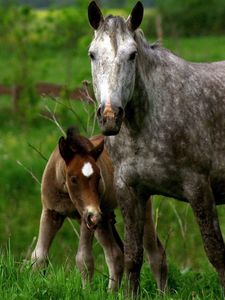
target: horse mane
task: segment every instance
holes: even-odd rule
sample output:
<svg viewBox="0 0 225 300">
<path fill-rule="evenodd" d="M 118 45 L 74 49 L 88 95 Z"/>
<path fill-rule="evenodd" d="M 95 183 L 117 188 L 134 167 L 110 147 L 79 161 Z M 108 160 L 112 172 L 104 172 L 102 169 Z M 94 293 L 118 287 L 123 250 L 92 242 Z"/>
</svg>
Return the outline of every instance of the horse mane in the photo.
<svg viewBox="0 0 225 300">
<path fill-rule="evenodd" d="M 135 40 L 138 44 L 147 49 L 153 49 L 153 50 L 155 49 L 162 48 L 161 43 L 160 41 L 155 41 L 154 43 L 150 44 L 146 39 L 144 33 L 142 29 L 138 29 L 135 31 L 134 38 Z"/>
<path fill-rule="evenodd" d="M 126 23 L 124 18 L 120 16 L 114 16 L 110 14 L 105 17 L 104 21 L 99 29 L 99 31 L 104 31 L 109 33 L 110 32 L 116 32 L 117 30 L 118 29 L 122 31 L 122 32 L 126 32 L 127 28 Z M 109 24 L 111 19 L 112 20 L 114 21 L 110 23 L 112 24 Z"/>
<path fill-rule="evenodd" d="M 115 50 L 116 53 L 118 48 L 117 34 L 118 30 L 123 34 L 125 34 L 126 33 L 128 29 L 124 18 L 120 16 L 107 15 L 104 21 L 100 27 L 97 34 L 99 34 L 100 37 L 102 33 L 105 32 L 110 36 L 112 44 Z M 113 22 L 111 22 L 109 21 L 113 20 Z"/>
<path fill-rule="evenodd" d="M 94 146 L 98 145 L 100 143 L 104 140 L 104 136 L 100 134 L 93 136 L 89 139 Z"/>
<path fill-rule="evenodd" d="M 67 143 L 73 151 L 82 153 L 83 154 L 88 154 L 89 151 L 93 149 L 93 145 L 89 140 L 89 139 L 79 134 L 79 130 L 75 127 L 70 127 L 67 129 L 66 136 L 66 141 Z"/>
<path fill-rule="evenodd" d="M 167 65 L 169 63 L 168 56 L 172 56 L 178 60 L 180 60 L 184 61 L 182 58 L 168 49 L 162 46 L 160 41 L 157 41 L 153 43 L 149 43 L 145 37 L 144 33 L 141 29 L 137 29 L 135 32 L 134 37 L 136 43 L 137 43 L 139 51 L 148 55 L 152 65 L 157 64 Z"/>
</svg>

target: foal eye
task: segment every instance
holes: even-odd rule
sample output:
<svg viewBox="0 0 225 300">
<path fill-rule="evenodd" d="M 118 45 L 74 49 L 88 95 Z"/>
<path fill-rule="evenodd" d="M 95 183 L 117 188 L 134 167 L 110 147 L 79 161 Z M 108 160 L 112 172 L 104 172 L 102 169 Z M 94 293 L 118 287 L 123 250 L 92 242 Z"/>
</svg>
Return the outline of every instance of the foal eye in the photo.
<svg viewBox="0 0 225 300">
<path fill-rule="evenodd" d="M 133 61 L 136 57 L 137 53 L 137 51 L 135 51 L 131 53 L 129 57 L 129 61 Z"/>
<path fill-rule="evenodd" d="M 91 60 L 95 60 L 95 54 L 93 52 L 89 52 L 88 54 L 91 59 Z"/>
<path fill-rule="evenodd" d="M 73 184 L 77 184 L 77 177 L 75 176 L 71 176 L 70 179 L 71 183 Z"/>
</svg>

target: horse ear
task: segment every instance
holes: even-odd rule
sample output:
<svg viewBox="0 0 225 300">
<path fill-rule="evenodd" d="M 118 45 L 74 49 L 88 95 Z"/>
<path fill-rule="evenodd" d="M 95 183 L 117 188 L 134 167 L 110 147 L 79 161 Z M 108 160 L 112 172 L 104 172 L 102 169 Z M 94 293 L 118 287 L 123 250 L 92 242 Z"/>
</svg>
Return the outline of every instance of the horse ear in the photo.
<svg viewBox="0 0 225 300">
<path fill-rule="evenodd" d="M 98 159 L 102 152 L 104 148 L 104 138 L 98 145 L 89 152 L 89 156 L 90 154 L 95 160 L 96 161 Z"/>
<path fill-rule="evenodd" d="M 128 27 L 133 31 L 134 31 L 139 27 L 141 23 L 143 18 L 144 10 L 143 4 L 139 1 L 138 1 L 134 7 L 130 15 L 127 20 Z"/>
<path fill-rule="evenodd" d="M 98 29 L 100 25 L 103 21 L 104 19 L 100 9 L 97 5 L 95 1 L 93 1 L 89 4 L 88 9 L 88 18 L 91 26 L 96 30 Z"/>
<path fill-rule="evenodd" d="M 70 162 L 74 155 L 74 153 L 71 149 L 69 145 L 64 137 L 61 137 L 59 140 L 58 145 L 60 154 L 66 163 L 67 165 Z"/>
</svg>

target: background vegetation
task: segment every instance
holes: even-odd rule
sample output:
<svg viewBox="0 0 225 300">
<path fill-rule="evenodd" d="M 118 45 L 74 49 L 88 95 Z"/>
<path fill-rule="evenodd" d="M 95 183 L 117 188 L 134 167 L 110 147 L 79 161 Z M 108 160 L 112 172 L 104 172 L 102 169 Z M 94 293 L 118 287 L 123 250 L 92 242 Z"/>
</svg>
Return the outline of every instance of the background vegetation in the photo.
<svg viewBox="0 0 225 300">
<path fill-rule="evenodd" d="M 38 10 L 25 6 L 0 4 L 0 84 L 10 87 L 22 86 L 23 90 L 15 107 L 12 95 L 0 95 L 0 247 L 1 251 L 0 270 L 0 299 L 70 299 L 75 292 L 82 299 L 89 299 L 90 291 L 95 299 L 106 299 L 107 272 L 102 251 L 99 245 L 95 242 L 94 247 L 98 270 L 94 284 L 84 291 L 81 288 L 79 273 L 73 269 L 75 252 L 77 247 L 77 238 L 71 223 L 66 222 L 54 241 L 51 251 L 51 265 L 45 277 L 40 274 L 31 274 L 29 266 L 23 266 L 23 260 L 29 258 L 30 252 L 34 245 L 38 230 L 41 209 L 39 184 L 46 161 L 62 133 L 53 118 L 57 119 L 60 125 L 65 129 L 72 124 L 77 126 L 83 134 L 88 136 L 98 132 L 98 127 L 94 125 L 94 107 L 81 102 L 67 99 L 63 93 L 57 99 L 36 94 L 35 86 L 36 82 L 48 82 L 61 84 L 68 88 L 81 86 L 83 80 L 91 80 L 90 67 L 87 51 L 93 33 L 87 23 L 86 14 L 87 1 L 79 1 L 76 6 Z M 189 206 L 173 200 L 157 196 L 154 200 L 155 220 L 160 237 L 166 247 L 170 268 L 170 293 L 166 296 L 170 299 L 222 299 L 216 275 L 209 264 L 203 249 L 200 234 Z M 196 62 L 223 60 L 225 56 L 224 13 L 224 1 L 182 1 L 184 6 L 180 5 L 181 1 L 167 0 L 158 2 L 159 6 L 146 10 L 142 27 L 148 39 L 153 43 L 157 38 L 157 16 L 161 15 L 164 45 L 182 57 Z M 151 297 L 158 298 L 154 282 L 149 273 L 148 266 L 144 264 L 142 275 L 143 298 L 147 299 Z M 129 0 L 125 8 L 116 8 L 109 10 L 105 4 L 104 12 L 127 16 L 134 2 Z M 223 232 L 225 232 L 224 207 L 218 208 Z M 123 226 L 122 219 L 118 210 L 117 225 L 119 230 L 123 235 Z M 123 299 L 122 289 L 118 299 Z M 74 221 L 75 229 L 80 230 Z M 108 299 L 113 299 L 112 294 Z"/>
<path fill-rule="evenodd" d="M 223 35 L 225 32 L 225 1 L 221 0 L 185 0 L 181 1 L 177 0 L 157 0 L 159 11 L 162 17 L 163 21 L 163 28 L 166 34 L 171 36 L 189 36 L 210 35 L 214 34 L 219 35 Z"/>
</svg>

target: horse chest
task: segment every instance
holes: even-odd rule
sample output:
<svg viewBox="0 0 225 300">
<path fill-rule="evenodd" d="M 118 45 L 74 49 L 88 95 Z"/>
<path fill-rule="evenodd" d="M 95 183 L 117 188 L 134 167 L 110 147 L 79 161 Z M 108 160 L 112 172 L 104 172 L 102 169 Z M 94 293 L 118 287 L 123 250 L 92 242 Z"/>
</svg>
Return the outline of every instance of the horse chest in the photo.
<svg viewBox="0 0 225 300">
<path fill-rule="evenodd" d="M 140 179 L 140 183 L 144 181 L 146 182 L 145 178 L 148 178 L 147 182 L 155 182 L 155 175 L 159 173 L 161 177 L 166 174 L 166 170 L 160 162 L 160 161 L 155 154 L 151 152 L 146 144 L 146 139 L 144 142 L 140 139 L 133 140 L 129 135 L 124 136 L 120 135 L 115 137 L 111 137 L 107 139 L 106 146 L 109 152 L 114 165 L 115 171 L 115 181 L 117 185 L 121 186 L 123 182 L 130 184 L 137 181 L 137 179 Z"/>
<path fill-rule="evenodd" d="M 184 159 L 179 157 L 175 158 L 172 148 L 165 142 L 155 140 L 150 136 L 148 134 L 148 138 L 143 138 L 141 135 L 134 138 L 128 135 L 124 136 L 120 134 L 119 136 L 107 138 L 106 146 L 109 152 L 115 168 L 115 181 L 117 188 L 122 188 L 128 185 L 130 186 L 138 184 L 142 189 L 148 190 L 150 194 L 160 194 L 169 195 L 178 198 L 183 198 L 182 194 L 184 179 L 188 172 L 192 172 L 190 165 L 187 164 L 187 158 L 184 153 Z"/>
</svg>

